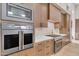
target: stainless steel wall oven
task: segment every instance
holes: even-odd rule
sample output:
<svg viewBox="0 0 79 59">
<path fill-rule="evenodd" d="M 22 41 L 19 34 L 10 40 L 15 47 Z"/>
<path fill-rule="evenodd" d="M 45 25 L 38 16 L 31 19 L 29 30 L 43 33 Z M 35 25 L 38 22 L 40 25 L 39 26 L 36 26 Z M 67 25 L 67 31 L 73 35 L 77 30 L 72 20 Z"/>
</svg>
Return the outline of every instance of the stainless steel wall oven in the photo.
<svg viewBox="0 0 79 59">
<path fill-rule="evenodd" d="M 33 23 L 28 23 L 20 22 L 16 22 L 6 21 L 2 21 L 2 55 L 6 55 L 20 50 L 33 47 Z"/>
</svg>

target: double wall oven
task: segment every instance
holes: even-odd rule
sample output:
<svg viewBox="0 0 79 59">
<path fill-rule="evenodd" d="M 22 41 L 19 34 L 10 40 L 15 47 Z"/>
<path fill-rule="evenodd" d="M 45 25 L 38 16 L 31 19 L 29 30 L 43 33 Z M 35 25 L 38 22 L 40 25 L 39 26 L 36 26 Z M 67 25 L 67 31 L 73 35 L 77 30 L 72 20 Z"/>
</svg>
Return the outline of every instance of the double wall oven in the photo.
<svg viewBox="0 0 79 59">
<path fill-rule="evenodd" d="M 14 22 L 6 21 L 2 21 L 2 55 L 6 55 L 12 53 L 23 49 L 30 48 L 34 45 L 32 45 L 33 41 L 33 24 L 32 23 L 28 23 Z"/>
<path fill-rule="evenodd" d="M 1 50 L 1 55 L 7 55 L 14 52 L 29 48 L 33 47 L 33 40 L 34 42 L 33 37 L 34 36 L 33 33 L 34 35 L 33 30 L 34 32 L 33 25 L 32 13 L 33 15 L 32 11 L 31 6 L 30 4 L 20 4 L 14 3 L 16 4 L 8 3 L 9 4 L 4 3 L 1 5 L 0 3 L 1 9 L 0 10 L 2 10 L 2 14 L 0 15 L 2 15 L 0 23 L 1 24 L 0 27 L 0 31 L 1 29 L 0 34 L 1 34 L 0 37 L 1 35 L 0 43 L 1 41 L 0 47 L 1 45 L 0 52 Z"/>
</svg>

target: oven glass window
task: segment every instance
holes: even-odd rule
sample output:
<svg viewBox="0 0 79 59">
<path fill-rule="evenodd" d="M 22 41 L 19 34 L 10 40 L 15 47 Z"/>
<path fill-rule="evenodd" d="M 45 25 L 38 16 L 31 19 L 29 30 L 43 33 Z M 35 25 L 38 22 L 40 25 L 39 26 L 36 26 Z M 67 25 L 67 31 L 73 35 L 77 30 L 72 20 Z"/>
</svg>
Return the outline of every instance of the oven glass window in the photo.
<svg viewBox="0 0 79 59">
<path fill-rule="evenodd" d="M 32 18 L 32 10 L 24 8 L 25 7 L 18 6 L 13 4 L 12 6 L 12 4 L 8 4 L 7 7 L 7 15 L 12 17 L 23 18 L 29 20 L 33 19 Z"/>
<path fill-rule="evenodd" d="M 17 34 L 14 34 L 10 35 L 4 35 L 4 48 L 5 50 L 8 49 L 16 47 L 20 46 L 19 45 L 19 35 Z"/>
<path fill-rule="evenodd" d="M 32 34 L 30 33 L 28 34 L 24 34 L 24 45 L 29 44 L 33 43 L 32 42 Z"/>
</svg>

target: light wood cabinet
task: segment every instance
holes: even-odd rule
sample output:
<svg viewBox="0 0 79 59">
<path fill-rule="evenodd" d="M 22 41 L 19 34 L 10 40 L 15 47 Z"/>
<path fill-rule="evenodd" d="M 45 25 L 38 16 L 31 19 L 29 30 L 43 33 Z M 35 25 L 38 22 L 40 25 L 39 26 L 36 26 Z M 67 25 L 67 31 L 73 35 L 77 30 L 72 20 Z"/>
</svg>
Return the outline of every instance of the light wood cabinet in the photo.
<svg viewBox="0 0 79 59">
<path fill-rule="evenodd" d="M 41 42 L 35 43 L 35 55 L 40 56 L 48 56 L 53 54 L 54 52 L 54 41 L 52 40 L 45 40 L 47 41 L 43 41 Z"/>
<path fill-rule="evenodd" d="M 60 27 L 61 25 L 60 29 L 60 33 L 62 34 L 66 34 L 68 35 L 64 37 L 62 41 L 62 46 L 64 46 L 70 42 L 70 16 L 67 14 L 61 14 L 61 23 Z"/>
<path fill-rule="evenodd" d="M 39 15 L 41 15 L 40 12 L 40 5 L 38 4 L 33 4 L 33 12 L 34 14 L 33 15 L 34 19 L 33 17 L 34 21 L 34 26 L 37 27 L 35 28 L 40 27 L 41 16 Z"/>
<path fill-rule="evenodd" d="M 36 24 L 34 24 L 36 28 L 41 27 L 47 27 L 48 19 L 48 4 L 38 3 L 40 4 L 34 4 L 34 23 Z"/>
<path fill-rule="evenodd" d="M 50 11 L 49 15 L 49 19 L 53 21 L 52 22 L 55 24 L 55 28 L 60 28 L 61 20 L 61 13 L 59 9 L 55 6 L 53 4 L 49 4 L 49 13 Z"/>
<path fill-rule="evenodd" d="M 50 12 L 49 19 L 54 21 L 55 22 L 60 22 L 61 20 L 61 13 L 59 9 L 57 8 L 52 4 L 50 4 L 49 8 L 50 6 L 49 10 Z"/>
<path fill-rule="evenodd" d="M 40 7 L 41 11 L 40 9 L 41 15 L 41 26 L 43 27 L 47 27 L 48 21 L 48 4 L 39 4 L 41 5 L 41 9 Z"/>
<path fill-rule="evenodd" d="M 61 12 L 61 18 L 60 29 L 60 33 L 64 34 L 66 30 L 66 14 L 62 14 Z"/>
<path fill-rule="evenodd" d="M 45 56 L 52 55 L 54 52 L 54 40 L 47 40 L 45 43 Z"/>
<path fill-rule="evenodd" d="M 28 49 L 14 53 L 9 55 L 10 56 L 49 56 L 53 54 L 54 54 L 54 40 L 50 39 L 51 40 L 46 40 L 41 42 L 35 43 L 33 48 Z"/>
<path fill-rule="evenodd" d="M 62 41 L 62 47 L 68 44 L 69 42 L 70 44 L 70 41 L 68 37 L 66 36 L 65 36 Z"/>
<path fill-rule="evenodd" d="M 35 43 L 34 48 L 35 46 L 34 50 L 35 48 L 35 55 L 38 56 L 44 56 L 45 53 L 44 48 L 44 44 L 45 42 L 44 41 L 42 42 Z"/>
<path fill-rule="evenodd" d="M 14 53 L 8 56 L 34 56 L 34 48 L 29 48 L 31 49 L 28 49 L 21 51 Z"/>
</svg>

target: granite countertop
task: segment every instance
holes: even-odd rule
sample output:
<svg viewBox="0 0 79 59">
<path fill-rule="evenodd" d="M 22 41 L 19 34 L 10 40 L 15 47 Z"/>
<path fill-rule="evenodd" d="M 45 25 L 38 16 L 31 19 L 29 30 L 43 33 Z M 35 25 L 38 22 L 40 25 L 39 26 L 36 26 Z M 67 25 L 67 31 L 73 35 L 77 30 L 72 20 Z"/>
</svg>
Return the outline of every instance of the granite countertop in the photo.
<svg viewBox="0 0 79 59">
<path fill-rule="evenodd" d="M 36 35 L 35 38 L 35 42 L 40 42 L 41 41 L 53 39 L 53 37 L 51 37 L 43 35 Z"/>
<path fill-rule="evenodd" d="M 35 42 L 40 42 L 45 40 L 49 40 L 52 39 L 53 41 L 54 37 L 47 36 L 43 35 L 35 35 Z M 65 34 L 58 34 L 56 35 L 61 35 L 63 37 L 67 35 Z"/>
</svg>

